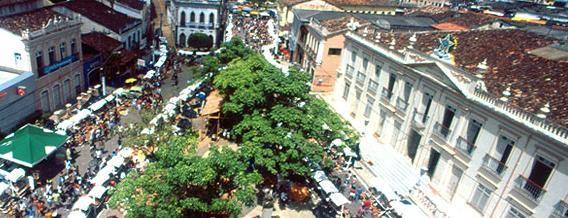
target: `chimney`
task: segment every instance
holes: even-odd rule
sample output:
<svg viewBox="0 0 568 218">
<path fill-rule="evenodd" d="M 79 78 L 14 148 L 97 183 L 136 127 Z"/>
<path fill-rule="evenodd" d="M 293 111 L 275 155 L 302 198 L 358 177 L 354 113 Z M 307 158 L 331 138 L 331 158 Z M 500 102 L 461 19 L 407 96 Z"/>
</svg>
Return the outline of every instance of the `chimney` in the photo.
<svg viewBox="0 0 568 218">
<path fill-rule="evenodd" d="M 416 35 L 416 33 L 414 33 L 409 39 L 409 45 L 406 47 L 410 49 L 413 48 L 413 47 L 417 40 Z"/>
<path fill-rule="evenodd" d="M 381 37 L 381 33 L 379 32 L 378 31 L 375 37 L 375 42 L 378 42 L 376 43 L 380 42 Z"/>
<path fill-rule="evenodd" d="M 548 101 L 541 109 L 540 107 L 539 113 L 538 111 L 537 117 L 543 120 L 547 118 L 548 113 L 550 113 L 550 106 Z"/>
<path fill-rule="evenodd" d="M 488 67 L 487 63 L 487 59 L 485 59 L 477 65 L 478 70 L 476 74 L 476 77 L 480 79 L 484 78 L 484 75 L 487 71 Z"/>
<path fill-rule="evenodd" d="M 510 83 L 507 88 L 502 92 L 503 95 L 500 99 L 501 101 L 506 102 L 509 100 L 507 99 L 511 96 L 510 87 Z"/>
<path fill-rule="evenodd" d="M 390 43 L 389 49 L 394 50 L 396 43 L 394 36 L 393 35 L 392 41 Z"/>
</svg>

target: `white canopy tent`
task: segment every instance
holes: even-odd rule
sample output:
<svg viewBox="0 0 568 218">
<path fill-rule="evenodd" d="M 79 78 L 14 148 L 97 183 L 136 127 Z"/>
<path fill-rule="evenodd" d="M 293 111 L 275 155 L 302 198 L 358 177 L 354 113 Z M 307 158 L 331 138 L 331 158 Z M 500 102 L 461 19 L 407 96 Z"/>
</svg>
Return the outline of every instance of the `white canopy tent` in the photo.
<svg viewBox="0 0 568 218">
<path fill-rule="evenodd" d="M 330 180 L 323 180 L 319 182 L 319 184 L 323 191 L 327 194 L 339 192 L 339 191 L 335 186 Z"/>
<path fill-rule="evenodd" d="M 86 211 L 89 209 L 90 205 L 95 203 L 95 201 L 92 197 L 88 196 L 81 196 L 75 203 L 72 208 L 72 210 L 75 210 Z"/>
<path fill-rule="evenodd" d="M 95 199 L 99 198 L 100 199 L 106 193 L 107 189 L 106 187 L 99 185 L 95 185 L 87 195 Z"/>
<path fill-rule="evenodd" d="M 87 217 L 82 211 L 74 210 L 75 211 L 71 211 L 68 215 L 68 218 L 87 218 Z"/>
<path fill-rule="evenodd" d="M 9 174 L 5 176 L 5 179 L 13 183 L 16 183 L 17 181 L 25 176 L 25 172 L 24 170 L 20 168 L 15 168 L 17 169 L 13 169 Z"/>
<path fill-rule="evenodd" d="M 340 193 L 332 193 L 329 197 L 331 202 L 335 204 L 337 206 L 342 206 L 351 202 L 342 194 Z"/>
<path fill-rule="evenodd" d="M 326 172 L 319 170 L 321 171 L 318 171 L 314 172 L 314 173 L 313 177 L 316 182 L 320 182 L 324 180 L 328 180 L 328 178 L 325 173 Z"/>
</svg>

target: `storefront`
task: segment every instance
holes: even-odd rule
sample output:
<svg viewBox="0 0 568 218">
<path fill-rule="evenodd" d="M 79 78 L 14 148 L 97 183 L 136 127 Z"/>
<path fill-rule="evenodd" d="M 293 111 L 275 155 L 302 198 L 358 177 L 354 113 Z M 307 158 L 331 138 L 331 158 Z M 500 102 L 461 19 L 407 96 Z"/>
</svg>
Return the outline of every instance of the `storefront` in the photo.
<svg viewBox="0 0 568 218">
<path fill-rule="evenodd" d="M 0 68 L 0 134 L 6 134 L 27 120 L 27 119 L 35 114 L 35 107 L 29 107 L 35 104 L 34 93 L 36 85 L 33 73 L 4 69 Z"/>
</svg>

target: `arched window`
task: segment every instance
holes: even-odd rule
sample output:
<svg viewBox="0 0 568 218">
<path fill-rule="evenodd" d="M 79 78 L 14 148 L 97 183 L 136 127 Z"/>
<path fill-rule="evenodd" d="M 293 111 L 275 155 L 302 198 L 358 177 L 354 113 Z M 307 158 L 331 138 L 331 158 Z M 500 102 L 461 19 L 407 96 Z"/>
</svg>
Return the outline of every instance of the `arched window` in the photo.
<svg viewBox="0 0 568 218">
<path fill-rule="evenodd" d="M 183 33 L 181 33 L 179 37 L 178 43 L 180 47 L 184 48 L 185 46 L 186 48 L 186 35 Z"/>
<path fill-rule="evenodd" d="M 186 15 L 184 11 L 182 11 L 180 17 L 180 26 L 184 27 L 185 25 Z"/>
<path fill-rule="evenodd" d="M 214 24 L 214 21 L 215 17 L 213 13 L 210 13 L 209 18 L 209 22 L 212 24 Z"/>
<path fill-rule="evenodd" d="M 200 23 L 204 23 L 205 22 L 204 18 L 205 20 L 204 15 L 204 14 L 202 11 L 200 14 L 199 21 Z"/>
<path fill-rule="evenodd" d="M 195 13 L 192 11 L 190 15 L 190 22 L 193 23 L 195 22 Z"/>
</svg>

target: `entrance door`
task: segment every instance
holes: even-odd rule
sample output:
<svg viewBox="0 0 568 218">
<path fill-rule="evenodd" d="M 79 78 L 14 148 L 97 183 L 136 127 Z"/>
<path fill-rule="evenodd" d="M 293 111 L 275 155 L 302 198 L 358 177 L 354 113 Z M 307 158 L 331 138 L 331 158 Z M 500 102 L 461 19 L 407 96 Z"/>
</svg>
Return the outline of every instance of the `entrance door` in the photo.
<svg viewBox="0 0 568 218">
<path fill-rule="evenodd" d="M 391 140 L 391 146 L 396 147 L 398 141 L 398 137 L 401 127 L 401 123 L 398 121 L 394 121 L 394 128 Z"/>
<path fill-rule="evenodd" d="M 525 189 L 531 193 L 535 198 L 539 197 L 555 165 L 555 164 L 539 156 L 537 156 L 530 175 L 528 179 L 530 180 L 525 184 Z"/>
<path fill-rule="evenodd" d="M 442 123 L 442 128 L 440 129 L 440 133 L 445 137 L 447 137 L 449 134 L 449 129 L 451 126 L 453 119 L 455 115 L 455 109 L 449 106 L 448 106 L 445 111 Z"/>
<path fill-rule="evenodd" d="M 413 163 L 417 152 L 417 150 L 421 139 L 421 135 L 417 132 L 415 130 L 411 130 L 409 139 L 407 143 L 407 154 L 410 158 Z"/>
<path fill-rule="evenodd" d="M 497 147 L 497 154 L 496 158 L 500 161 L 497 166 L 496 171 L 498 174 L 502 173 L 512 150 L 514 143 L 513 141 L 504 136 L 501 136 L 498 142 Z"/>
<path fill-rule="evenodd" d="M 463 174 L 463 170 L 455 166 L 453 166 L 451 176 L 447 186 L 448 188 L 447 190 L 449 195 L 453 197 L 456 190 Z"/>
</svg>

